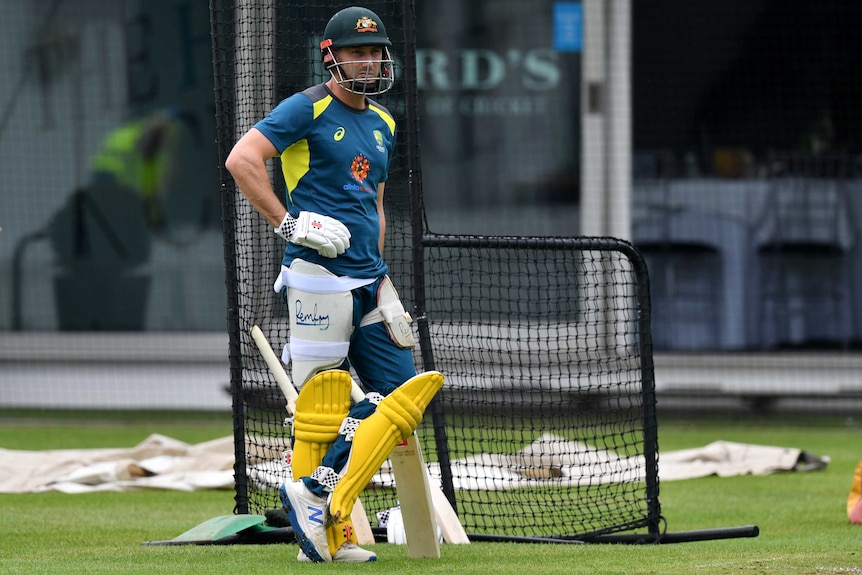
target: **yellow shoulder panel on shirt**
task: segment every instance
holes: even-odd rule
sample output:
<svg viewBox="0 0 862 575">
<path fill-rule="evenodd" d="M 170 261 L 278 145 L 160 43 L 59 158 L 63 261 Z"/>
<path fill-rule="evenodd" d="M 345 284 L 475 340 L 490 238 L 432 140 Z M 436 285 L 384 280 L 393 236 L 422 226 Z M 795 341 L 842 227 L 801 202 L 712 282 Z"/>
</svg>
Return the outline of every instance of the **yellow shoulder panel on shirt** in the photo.
<svg viewBox="0 0 862 575">
<path fill-rule="evenodd" d="M 390 131 L 393 135 L 395 132 L 395 122 L 393 118 L 383 109 L 372 104 L 369 107 L 369 109 L 377 113 L 384 121 L 390 129 Z"/>
<path fill-rule="evenodd" d="M 328 95 L 327 96 L 313 103 L 313 117 L 314 119 L 318 118 L 329 105 L 332 101 L 332 97 Z"/>
<path fill-rule="evenodd" d="M 288 201 L 291 202 L 291 194 L 298 184 L 299 180 L 309 171 L 310 161 L 310 153 L 307 139 L 301 139 L 296 142 L 287 148 L 281 155 L 282 170 L 288 194 Z"/>
</svg>

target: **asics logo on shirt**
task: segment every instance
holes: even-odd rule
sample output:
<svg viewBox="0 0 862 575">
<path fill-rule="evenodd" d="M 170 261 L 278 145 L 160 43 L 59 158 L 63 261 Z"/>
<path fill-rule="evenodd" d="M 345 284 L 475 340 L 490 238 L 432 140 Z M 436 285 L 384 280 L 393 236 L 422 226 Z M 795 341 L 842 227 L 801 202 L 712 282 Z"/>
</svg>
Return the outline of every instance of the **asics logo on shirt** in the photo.
<svg viewBox="0 0 862 575">
<path fill-rule="evenodd" d="M 343 138 L 345 134 L 345 128 L 341 126 L 340 125 L 333 135 L 333 139 L 336 141 L 341 141 Z"/>
</svg>

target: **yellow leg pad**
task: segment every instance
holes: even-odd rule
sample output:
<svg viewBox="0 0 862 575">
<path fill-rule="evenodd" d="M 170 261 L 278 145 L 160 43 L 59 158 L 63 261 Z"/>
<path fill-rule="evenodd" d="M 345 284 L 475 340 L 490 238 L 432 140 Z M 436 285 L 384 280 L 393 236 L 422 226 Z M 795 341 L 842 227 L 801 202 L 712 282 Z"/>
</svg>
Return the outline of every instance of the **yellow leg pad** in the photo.
<svg viewBox="0 0 862 575">
<path fill-rule="evenodd" d="M 334 555 L 336 552 L 345 542 L 350 541 L 355 544 L 358 544 L 352 521 L 349 517 L 347 519 L 335 521 L 327 527 L 327 541 L 329 549 L 331 555 Z"/>
<path fill-rule="evenodd" d="M 348 372 L 341 370 L 330 370 L 319 373 L 312 378 L 302 387 L 297 400 L 294 422 L 294 442 L 292 460 L 292 473 L 295 478 L 310 475 L 319 465 L 326 452 L 337 437 L 342 423 L 349 412 L 351 399 L 350 394 L 352 381 Z M 345 541 L 357 542 L 352 523 L 348 517 L 345 521 L 337 521 L 328 527 L 327 542 L 332 556 Z"/>
<path fill-rule="evenodd" d="M 358 496 L 398 443 L 412 434 L 420 423 L 425 410 L 434 396 L 443 385 L 444 377 L 438 372 L 424 372 L 408 380 L 379 403 L 375 412 L 358 425 L 352 442 L 350 456 L 347 464 L 342 472 L 342 476 L 331 495 L 330 512 L 333 518 L 348 517 Z"/>
<path fill-rule="evenodd" d="M 309 475 L 317 468 L 326 452 L 337 437 L 342 423 L 349 412 L 351 403 L 350 394 L 352 381 L 348 372 L 341 370 L 332 370 L 319 373 L 304 385 L 298 396 L 294 418 L 294 440 L 292 462 L 292 473 L 295 478 Z"/>
</svg>

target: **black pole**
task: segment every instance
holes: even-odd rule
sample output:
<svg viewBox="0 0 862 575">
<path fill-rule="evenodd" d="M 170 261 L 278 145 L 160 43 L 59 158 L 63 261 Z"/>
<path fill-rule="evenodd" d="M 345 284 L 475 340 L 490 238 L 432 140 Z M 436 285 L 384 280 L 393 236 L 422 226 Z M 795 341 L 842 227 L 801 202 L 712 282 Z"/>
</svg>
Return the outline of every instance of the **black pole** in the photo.
<svg viewBox="0 0 862 575">
<path fill-rule="evenodd" d="M 418 95 L 416 60 L 415 6 L 413 0 L 404 0 L 403 5 L 404 52 L 404 78 L 405 86 L 407 158 L 412 240 L 413 314 L 417 325 L 423 369 L 431 371 L 435 369 L 431 337 L 426 313 L 425 274 L 424 263 L 425 247 L 423 239 L 425 229 L 424 206 L 419 150 Z M 441 476 L 441 488 L 453 509 L 457 510 L 443 406 L 439 393 L 433 400 L 429 407 L 431 413 L 436 450 Z"/>
<path fill-rule="evenodd" d="M 740 538 L 751 538 L 759 536 L 759 527 L 754 525 L 746 526 L 698 530 L 659 534 L 638 534 L 600 535 L 581 539 L 586 543 L 640 544 L 665 544 Z"/>
<path fill-rule="evenodd" d="M 243 394 L 243 372 L 241 338 L 238 305 L 236 240 L 234 227 L 236 223 L 235 202 L 235 186 L 224 168 L 228 142 L 233 142 L 233 119 L 235 111 L 231 105 L 235 99 L 226 91 L 231 88 L 222 82 L 226 74 L 230 73 L 228 64 L 225 60 L 225 48 L 222 44 L 227 34 L 232 39 L 235 31 L 224 29 L 227 25 L 222 22 L 223 12 L 228 9 L 221 0 L 211 0 L 211 32 L 213 51 L 214 82 L 218 152 L 222 217 L 222 223 L 227 303 L 227 328 L 229 339 L 228 349 L 233 423 L 235 462 L 234 466 L 235 484 L 235 513 L 248 514 L 248 481 L 246 469 L 244 401 Z"/>
<path fill-rule="evenodd" d="M 640 252 L 633 245 L 620 241 L 620 250 L 632 263 L 636 278 L 638 309 L 639 351 L 640 359 L 643 407 L 642 419 L 643 423 L 643 447 L 645 463 L 645 474 L 649 529 L 653 535 L 658 536 L 660 532 L 661 510 L 659 499 L 658 434 L 653 357 L 653 348 L 651 336 L 651 312 L 650 283 L 647 266 Z"/>
</svg>

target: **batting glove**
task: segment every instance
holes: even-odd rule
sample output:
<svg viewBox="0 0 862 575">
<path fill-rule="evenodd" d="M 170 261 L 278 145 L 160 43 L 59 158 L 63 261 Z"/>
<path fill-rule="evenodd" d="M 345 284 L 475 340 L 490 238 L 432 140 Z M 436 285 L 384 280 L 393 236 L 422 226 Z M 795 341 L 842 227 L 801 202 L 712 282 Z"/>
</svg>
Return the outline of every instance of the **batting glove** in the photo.
<svg viewBox="0 0 862 575">
<path fill-rule="evenodd" d="M 296 219 L 287 213 L 278 228 L 275 228 L 275 233 L 290 242 L 316 250 L 321 256 L 332 258 L 344 253 L 350 246 L 350 232 L 344 224 L 333 218 L 312 212 L 302 211 Z"/>
</svg>

